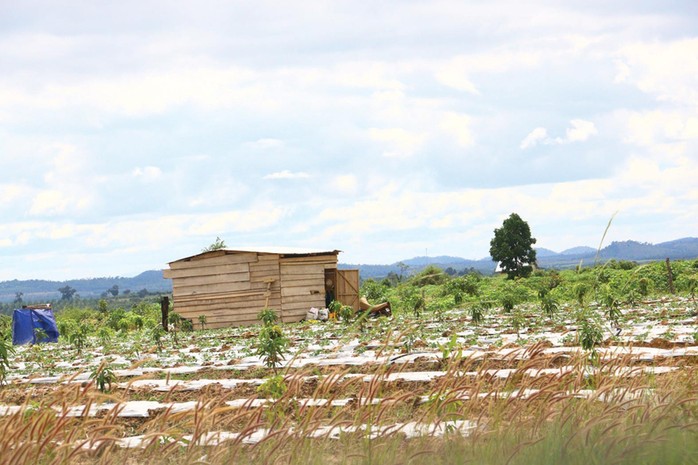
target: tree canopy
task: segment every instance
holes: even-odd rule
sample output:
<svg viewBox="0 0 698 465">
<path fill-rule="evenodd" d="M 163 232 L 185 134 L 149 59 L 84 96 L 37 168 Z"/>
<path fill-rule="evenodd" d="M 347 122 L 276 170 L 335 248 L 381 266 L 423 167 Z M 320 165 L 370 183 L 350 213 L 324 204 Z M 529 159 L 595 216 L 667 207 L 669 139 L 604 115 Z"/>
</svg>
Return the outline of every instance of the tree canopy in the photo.
<svg viewBox="0 0 698 465">
<path fill-rule="evenodd" d="M 506 272 L 509 279 L 529 276 L 536 262 L 536 252 L 532 246 L 536 243 L 536 239 L 532 237 L 529 225 L 517 213 L 512 213 L 503 223 L 501 228 L 494 229 L 494 236 L 490 243 L 490 255 L 492 259 L 500 263 L 501 269 Z"/>
</svg>

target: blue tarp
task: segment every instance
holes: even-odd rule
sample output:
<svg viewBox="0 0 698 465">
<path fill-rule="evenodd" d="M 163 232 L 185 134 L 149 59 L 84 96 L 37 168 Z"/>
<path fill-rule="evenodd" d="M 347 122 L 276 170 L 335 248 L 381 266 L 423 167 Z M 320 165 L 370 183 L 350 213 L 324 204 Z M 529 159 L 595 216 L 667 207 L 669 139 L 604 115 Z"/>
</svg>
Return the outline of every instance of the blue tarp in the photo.
<svg viewBox="0 0 698 465">
<path fill-rule="evenodd" d="M 13 345 L 20 345 L 30 343 L 57 342 L 59 335 L 52 309 L 31 309 L 26 308 L 13 310 Z M 36 336 L 35 329 L 41 329 L 46 333 L 47 337 L 37 340 Z"/>
</svg>

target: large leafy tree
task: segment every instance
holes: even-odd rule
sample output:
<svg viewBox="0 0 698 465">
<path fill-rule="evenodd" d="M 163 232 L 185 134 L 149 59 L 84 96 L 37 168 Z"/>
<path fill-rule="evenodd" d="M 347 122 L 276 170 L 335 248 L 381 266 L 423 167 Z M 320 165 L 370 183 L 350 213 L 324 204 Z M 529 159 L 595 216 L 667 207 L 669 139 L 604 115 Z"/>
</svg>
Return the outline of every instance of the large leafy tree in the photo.
<svg viewBox="0 0 698 465">
<path fill-rule="evenodd" d="M 501 228 L 494 229 L 494 237 L 490 243 L 490 254 L 492 259 L 500 263 L 502 270 L 506 272 L 509 279 L 528 276 L 531 272 L 536 262 L 536 252 L 532 246 L 536 243 L 536 239 L 532 237 L 529 225 L 517 213 L 512 213 L 503 223 Z"/>
</svg>

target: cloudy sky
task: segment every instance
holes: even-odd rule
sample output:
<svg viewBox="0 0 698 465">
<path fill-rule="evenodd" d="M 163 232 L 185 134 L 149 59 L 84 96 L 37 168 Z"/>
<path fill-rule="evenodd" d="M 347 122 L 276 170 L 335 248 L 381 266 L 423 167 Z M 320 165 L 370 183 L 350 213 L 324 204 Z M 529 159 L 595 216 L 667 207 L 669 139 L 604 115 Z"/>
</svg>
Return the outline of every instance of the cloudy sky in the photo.
<svg viewBox="0 0 698 465">
<path fill-rule="evenodd" d="M 486 257 L 493 231 L 513 211 L 528 221 L 539 246 L 559 251 L 578 245 L 597 246 L 609 219 L 618 211 L 606 239 L 659 242 L 698 234 L 698 3 L 694 1 L 387 1 L 228 1 L 126 0 L 115 2 L 35 0 L 19 2 L 0 0 L 0 279 L 131 276 L 198 252 L 220 236 L 230 248 L 272 245 L 344 250 L 339 260 L 348 263 L 389 263 L 421 254 Z"/>
</svg>

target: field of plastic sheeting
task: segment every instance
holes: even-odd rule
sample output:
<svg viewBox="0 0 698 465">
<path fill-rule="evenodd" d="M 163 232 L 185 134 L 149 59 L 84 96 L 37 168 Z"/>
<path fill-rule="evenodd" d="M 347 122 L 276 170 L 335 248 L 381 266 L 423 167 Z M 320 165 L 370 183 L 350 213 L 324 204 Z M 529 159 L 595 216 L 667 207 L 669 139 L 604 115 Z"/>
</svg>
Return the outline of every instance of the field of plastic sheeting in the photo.
<svg viewBox="0 0 698 465">
<path fill-rule="evenodd" d="M 428 455 L 435 464 L 483 460 L 492 463 L 524 463 L 539 446 L 554 451 L 557 462 L 576 463 L 572 450 L 585 450 L 580 458 L 608 463 L 647 453 L 643 445 L 664 438 L 679 441 L 698 438 L 698 351 L 695 306 L 691 299 L 665 298 L 622 307 L 610 324 L 601 306 L 586 306 L 596 334 L 592 344 L 574 308 L 563 306 L 555 315 L 544 315 L 534 307 L 522 305 L 513 314 L 494 308 L 475 323 L 469 310 L 453 310 L 432 314 L 342 322 L 304 322 L 281 327 L 289 342 L 282 359 L 272 367 L 258 349 L 262 326 L 183 332 L 156 345 L 147 330 L 128 332 L 106 341 L 90 335 L 81 349 L 68 342 L 18 347 L 10 359 L 6 380 L 0 391 L 0 463 L 232 463 L 252 461 L 294 463 L 422 463 Z"/>
</svg>

